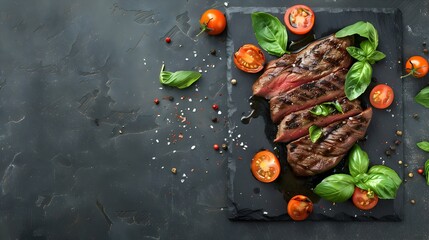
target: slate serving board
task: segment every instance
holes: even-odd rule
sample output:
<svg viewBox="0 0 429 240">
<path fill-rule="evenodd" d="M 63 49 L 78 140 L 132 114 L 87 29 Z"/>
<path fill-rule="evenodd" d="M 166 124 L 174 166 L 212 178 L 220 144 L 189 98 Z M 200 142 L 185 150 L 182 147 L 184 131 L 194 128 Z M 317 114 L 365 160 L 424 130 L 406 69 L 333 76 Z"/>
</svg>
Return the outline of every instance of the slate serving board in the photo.
<svg viewBox="0 0 429 240">
<path fill-rule="evenodd" d="M 361 211 L 354 207 L 351 201 L 335 204 L 321 199 L 312 192 L 312 188 L 325 177 L 335 173 L 344 172 L 348 173 L 348 167 L 344 160 L 334 169 L 322 175 L 306 178 L 298 178 L 293 175 L 286 161 L 285 144 L 274 144 L 273 140 L 276 132 L 276 126 L 269 120 L 269 113 L 266 102 L 262 101 L 253 102 L 259 110 L 259 116 L 251 119 L 250 123 L 245 124 L 241 121 L 242 117 L 250 112 L 249 98 L 252 94 L 251 87 L 260 74 L 250 74 L 242 72 L 235 67 L 231 56 L 243 44 L 250 43 L 258 45 L 252 30 L 250 13 L 257 11 L 267 12 L 277 16 L 283 23 L 283 14 L 287 8 L 249 8 L 233 7 L 227 9 L 228 32 L 227 45 L 228 60 L 227 65 L 227 79 L 235 78 L 238 82 L 237 86 L 228 85 L 229 127 L 229 136 L 231 140 L 228 159 L 228 181 L 229 219 L 234 220 L 258 220 L 291 221 L 286 212 L 286 203 L 293 195 L 302 194 L 309 196 L 315 204 L 314 209 L 308 220 L 367 221 L 377 220 L 388 221 L 400 221 L 403 215 L 404 193 L 403 184 L 400 188 L 395 200 L 380 200 L 376 208 L 369 211 Z M 368 89 L 380 83 L 385 83 L 393 88 L 395 95 L 395 100 L 391 107 L 385 110 L 374 109 L 372 121 L 367 132 L 367 139 L 358 143 L 368 153 L 371 165 L 383 164 L 392 168 L 404 179 L 404 168 L 397 162 L 403 160 L 403 146 L 393 144 L 397 140 L 401 141 L 401 137 L 396 134 L 397 130 L 403 131 L 403 91 L 401 77 L 402 71 L 402 16 L 400 11 L 396 9 L 356 9 L 314 8 L 316 19 L 315 26 L 310 34 L 314 34 L 318 38 L 331 34 L 344 27 L 361 20 L 371 22 L 379 32 L 379 50 L 386 54 L 386 58 L 373 66 L 373 81 Z M 267 149 L 276 152 L 282 165 L 282 175 L 273 183 L 267 184 L 257 181 L 250 172 L 250 162 L 253 155 L 261 149 Z M 288 31 L 289 41 L 301 39 Z M 360 99 L 368 105 L 368 92 Z M 391 146 L 395 148 L 389 157 L 385 153 Z M 267 61 L 276 58 L 265 53 Z"/>
</svg>

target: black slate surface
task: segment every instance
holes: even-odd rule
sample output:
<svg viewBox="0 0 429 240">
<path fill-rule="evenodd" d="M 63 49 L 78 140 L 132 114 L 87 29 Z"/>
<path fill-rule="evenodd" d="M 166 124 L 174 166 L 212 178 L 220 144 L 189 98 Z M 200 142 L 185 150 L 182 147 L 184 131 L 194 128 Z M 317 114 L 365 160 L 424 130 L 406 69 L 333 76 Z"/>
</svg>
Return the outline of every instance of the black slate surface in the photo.
<svg viewBox="0 0 429 240">
<path fill-rule="evenodd" d="M 205 9 L 214 7 L 224 11 L 233 7 L 285 7 L 301 3 L 317 8 L 399 8 L 403 14 L 404 57 L 422 53 L 422 42 L 429 42 L 428 16 L 429 0 L 359 0 L 291 1 L 263 0 L 202 1 L 192 0 L 162 1 L 136 0 L 43 0 L 37 1 L 15 0 L 0 0 L 0 239 L 208 239 L 336 239 L 340 238 L 355 239 L 369 238 L 384 239 L 427 239 L 429 232 L 427 228 L 429 190 L 422 176 L 407 177 L 404 186 L 405 199 L 403 222 L 338 222 L 326 221 L 297 223 L 293 222 L 232 222 L 228 219 L 227 202 L 227 159 L 225 153 L 212 152 L 212 144 L 221 144 L 228 135 L 228 129 L 225 125 L 227 116 L 226 33 L 216 37 L 203 36 L 195 38 L 199 30 L 198 18 Z M 405 173 L 416 171 L 429 156 L 416 147 L 415 143 L 429 137 L 428 110 L 416 104 L 412 99 L 419 90 L 428 84 L 429 78 L 403 80 L 404 106 L 404 129 L 403 142 Z M 158 74 L 163 60 L 168 70 L 197 69 L 208 70 L 196 86 L 184 91 L 167 88 L 159 89 Z M 176 132 L 185 134 L 183 140 L 167 145 L 167 137 Z M 182 109 L 192 126 L 185 129 L 176 115 Z M 222 112 L 220 116 L 209 107 L 214 103 L 218 103 Z M 213 70 L 202 64 L 203 58 L 216 66 Z M 212 48 L 218 50 L 216 58 L 211 58 L 208 54 Z M 219 124 L 210 123 L 213 116 L 219 116 Z M 165 36 L 172 36 L 172 44 L 164 43 Z M 152 104 L 155 97 L 162 99 L 159 106 Z M 176 176 L 170 172 L 172 166 L 179 170 Z M 174 103 L 163 98 L 174 95 Z M 411 118 L 418 112 L 419 119 Z"/>
<path fill-rule="evenodd" d="M 333 204 L 318 197 L 312 190 L 323 178 L 335 173 L 348 173 L 348 169 L 344 159 L 336 168 L 318 176 L 302 178 L 294 176 L 286 159 L 285 143 L 273 143 L 277 129 L 276 125 L 271 122 L 269 115 L 269 105 L 264 101 L 253 102 L 253 108 L 257 105 L 260 112 L 258 116 L 246 124 L 239 120 L 250 111 L 248 100 L 252 93 L 252 84 L 260 74 L 247 74 L 236 68 L 231 61 L 231 56 L 242 45 L 248 43 L 258 45 L 251 26 L 251 13 L 257 11 L 268 12 L 282 20 L 285 8 L 230 8 L 227 12 L 229 22 L 227 46 L 227 52 L 229 57 L 228 74 L 229 79 L 235 78 L 240 80 L 240 89 L 233 87 L 229 88 L 229 106 L 231 110 L 229 115 L 230 133 L 234 146 L 228 159 L 229 178 L 228 191 L 231 203 L 230 210 L 232 220 L 291 220 L 287 214 L 285 206 L 291 197 L 302 194 L 310 197 L 315 204 L 313 213 L 307 220 L 376 220 L 399 221 L 403 215 L 404 193 L 401 187 L 395 200 L 381 200 L 377 207 L 370 211 L 361 211 L 354 207 L 351 200 L 345 203 Z M 364 151 L 368 153 L 372 165 L 381 164 L 388 166 L 397 171 L 401 178 L 404 178 L 403 166 L 397 163 L 403 159 L 403 148 L 393 143 L 401 138 L 395 135 L 396 131 L 403 129 L 403 104 L 402 81 L 397 80 L 402 72 L 402 16 L 400 10 L 390 9 L 355 9 L 315 8 L 316 21 L 314 29 L 308 35 L 315 35 L 317 39 L 331 34 L 346 26 L 359 21 L 370 21 L 378 31 L 380 36 L 378 49 L 386 54 L 386 58 L 373 66 L 373 74 L 374 80 L 368 89 L 369 92 L 376 84 L 385 83 L 392 87 L 395 93 L 395 101 L 390 108 L 383 110 L 373 109 L 373 117 L 367 132 L 367 139 L 359 143 Z M 252 156 L 261 149 L 267 149 L 277 153 L 282 166 L 282 173 L 278 180 L 271 184 L 261 183 L 254 178 L 249 170 Z M 364 106 L 369 106 L 368 93 L 361 97 Z M 390 146 L 396 147 L 391 156 L 386 156 L 384 151 L 389 150 Z M 298 40 L 306 37 L 294 35 L 288 32 L 291 40 Z"/>
</svg>

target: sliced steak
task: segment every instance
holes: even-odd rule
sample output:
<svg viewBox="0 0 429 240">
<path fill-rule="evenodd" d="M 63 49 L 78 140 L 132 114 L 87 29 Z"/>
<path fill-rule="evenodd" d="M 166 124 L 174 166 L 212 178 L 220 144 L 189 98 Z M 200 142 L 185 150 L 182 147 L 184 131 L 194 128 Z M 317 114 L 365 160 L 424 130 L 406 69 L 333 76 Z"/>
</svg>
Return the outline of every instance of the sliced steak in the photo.
<svg viewBox="0 0 429 240">
<path fill-rule="evenodd" d="M 308 135 L 292 142 L 287 145 L 287 160 L 295 174 L 299 176 L 310 176 L 324 172 L 336 166 L 343 158 L 355 143 L 358 140 L 364 137 L 372 116 L 372 109 L 368 108 L 360 114 L 338 122 L 333 123 L 322 129 L 323 133 L 322 137 L 315 143 L 312 143 Z"/>
<path fill-rule="evenodd" d="M 348 68 L 352 61 L 350 56 L 345 49 L 353 43 L 353 37 L 347 37 L 339 39 L 332 35 L 328 37 L 323 38 L 312 43 L 298 53 L 292 54 L 286 54 L 277 60 L 272 61 L 267 65 L 266 70 L 253 85 L 253 94 L 268 99 L 287 91 L 300 85 L 323 77 L 342 68 Z"/>
<path fill-rule="evenodd" d="M 337 111 L 327 116 L 315 115 L 310 112 L 313 107 L 307 108 L 307 109 L 292 113 L 286 116 L 281 122 L 278 127 L 278 130 L 276 138 L 273 142 L 288 142 L 299 138 L 308 134 L 308 130 L 310 126 L 315 125 L 320 127 L 324 127 L 334 122 L 339 121 L 358 114 L 363 111 L 361 104 L 359 100 L 350 101 L 345 97 L 338 100 L 342 108 L 343 113 Z"/>
<path fill-rule="evenodd" d="M 270 106 L 271 118 L 274 123 L 278 123 L 287 115 L 293 112 L 308 108 L 315 105 L 342 97 L 345 95 L 344 89 L 345 79 L 347 73 L 347 69 L 342 69 L 340 70 L 313 82 L 306 83 L 283 94 L 272 98 L 270 101 Z"/>
</svg>

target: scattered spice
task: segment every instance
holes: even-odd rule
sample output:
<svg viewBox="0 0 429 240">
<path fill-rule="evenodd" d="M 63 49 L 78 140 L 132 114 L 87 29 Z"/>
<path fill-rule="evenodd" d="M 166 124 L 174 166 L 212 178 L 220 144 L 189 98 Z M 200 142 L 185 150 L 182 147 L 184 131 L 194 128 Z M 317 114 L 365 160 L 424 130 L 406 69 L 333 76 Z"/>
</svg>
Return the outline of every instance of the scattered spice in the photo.
<svg viewBox="0 0 429 240">
<path fill-rule="evenodd" d="M 213 104 L 212 106 L 213 110 L 218 110 L 219 108 L 220 107 L 216 104 Z"/>
<path fill-rule="evenodd" d="M 391 151 L 389 150 L 385 150 L 385 155 L 387 156 L 391 156 Z"/>
<path fill-rule="evenodd" d="M 211 55 L 216 56 L 217 51 L 215 50 L 217 49 L 212 49 L 210 52 Z"/>
<path fill-rule="evenodd" d="M 414 175 L 411 171 L 408 175 L 408 177 L 412 178 Z"/>
<path fill-rule="evenodd" d="M 400 145 L 401 143 L 401 141 L 399 140 L 395 140 L 394 144 L 395 142 L 395 145 Z"/>
<path fill-rule="evenodd" d="M 232 79 L 231 82 L 232 85 L 236 85 L 237 84 L 237 80 L 236 79 Z"/>
<path fill-rule="evenodd" d="M 160 102 L 161 101 L 157 98 L 156 99 L 155 97 L 154 102 L 157 106 Z"/>
<path fill-rule="evenodd" d="M 214 144 L 213 147 L 214 150 L 217 151 L 219 150 L 219 145 L 218 144 Z"/>
<path fill-rule="evenodd" d="M 424 48 L 423 51 L 424 54 L 428 54 L 428 49 L 426 48 Z"/>
<path fill-rule="evenodd" d="M 96 118 L 95 117 L 94 122 L 96 126 L 100 126 L 99 120 L 100 119 Z"/>
<path fill-rule="evenodd" d="M 422 175 L 424 172 L 425 171 L 421 168 L 420 168 L 417 170 L 418 174 Z"/>
<path fill-rule="evenodd" d="M 171 42 L 171 38 L 170 37 L 166 37 L 165 40 L 166 43 L 170 43 Z"/>
<path fill-rule="evenodd" d="M 218 122 L 218 118 L 217 117 L 213 117 L 215 118 L 212 118 L 212 122 L 214 123 Z"/>
<path fill-rule="evenodd" d="M 172 173 L 175 174 L 177 173 L 177 169 L 173 167 L 171 170 Z"/>
<path fill-rule="evenodd" d="M 419 120 L 419 116 L 416 112 L 414 115 L 413 113 L 413 118 L 417 120 L 418 118 Z"/>
<path fill-rule="evenodd" d="M 411 198 L 410 203 L 414 205 L 416 202 L 413 198 L 412 200 Z"/>
<path fill-rule="evenodd" d="M 399 165 L 402 165 L 403 163 L 400 159 L 398 162 Z"/>
<path fill-rule="evenodd" d="M 174 97 L 172 96 L 167 96 L 167 99 L 170 101 L 174 101 Z"/>
<path fill-rule="evenodd" d="M 400 130 L 397 130 L 396 133 L 397 136 L 402 136 L 403 134 L 404 133 Z"/>
<path fill-rule="evenodd" d="M 222 148 L 223 150 L 227 150 L 228 148 L 227 144 L 223 143 L 225 144 L 222 144 Z"/>
</svg>

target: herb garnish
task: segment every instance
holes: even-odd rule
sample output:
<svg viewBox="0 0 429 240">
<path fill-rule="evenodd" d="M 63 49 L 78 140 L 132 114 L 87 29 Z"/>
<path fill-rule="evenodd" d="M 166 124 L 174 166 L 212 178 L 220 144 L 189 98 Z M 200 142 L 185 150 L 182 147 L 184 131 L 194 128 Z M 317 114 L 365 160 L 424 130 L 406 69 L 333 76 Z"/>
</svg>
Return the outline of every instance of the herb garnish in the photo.
<svg viewBox="0 0 429 240">
<path fill-rule="evenodd" d="M 193 84 L 196 81 L 201 77 L 201 74 L 197 72 L 193 71 L 180 71 L 172 72 L 164 71 L 164 69 L 165 65 L 163 64 L 161 68 L 160 75 L 160 80 L 161 84 L 167 85 L 172 87 L 176 87 L 180 89 L 186 88 Z"/>
<path fill-rule="evenodd" d="M 321 128 L 315 125 L 312 125 L 309 129 L 309 133 L 310 141 L 311 139 L 312 143 L 314 143 L 321 137 L 323 133 Z"/>
<path fill-rule="evenodd" d="M 259 12 L 251 13 L 252 25 L 254 33 L 259 45 L 266 51 L 270 54 L 280 57 L 287 52 L 286 49 L 288 38 L 285 26 L 281 23 L 279 19 L 272 15 L 267 13 Z"/>
<path fill-rule="evenodd" d="M 312 114 L 320 116 L 328 116 L 328 115 L 333 113 L 336 111 L 343 113 L 343 111 L 341 105 L 338 101 L 334 101 L 336 102 L 326 102 L 319 105 L 314 106 L 310 111 Z"/>
</svg>

